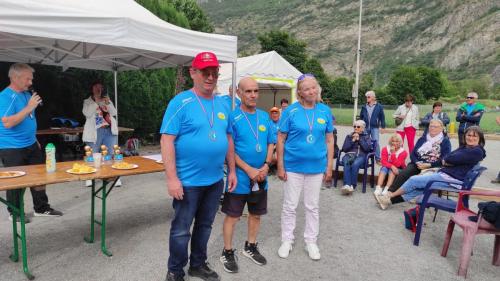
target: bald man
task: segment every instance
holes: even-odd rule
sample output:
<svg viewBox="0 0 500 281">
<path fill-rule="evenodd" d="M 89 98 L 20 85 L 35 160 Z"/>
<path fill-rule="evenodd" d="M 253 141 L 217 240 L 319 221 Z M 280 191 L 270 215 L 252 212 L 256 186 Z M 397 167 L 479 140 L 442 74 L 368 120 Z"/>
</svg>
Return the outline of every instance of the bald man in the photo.
<svg viewBox="0 0 500 281">
<path fill-rule="evenodd" d="M 241 100 L 241 105 L 232 112 L 229 118 L 234 140 L 237 182 L 235 190 L 226 190 L 222 206 L 222 212 L 226 214 L 223 226 L 224 249 L 220 258 L 225 271 L 232 273 L 238 272 L 238 266 L 235 256 L 235 251 L 232 246 L 232 240 L 235 226 L 242 215 L 244 207 L 248 203 L 248 228 L 247 241 L 245 242 L 243 254 L 258 265 L 266 265 L 266 259 L 259 252 L 256 239 L 260 226 L 260 216 L 267 213 L 267 177 L 275 140 L 275 135 L 271 125 L 270 117 L 266 112 L 256 108 L 259 95 L 259 88 L 257 82 L 251 78 L 243 78 L 238 85 L 237 93 Z"/>
</svg>

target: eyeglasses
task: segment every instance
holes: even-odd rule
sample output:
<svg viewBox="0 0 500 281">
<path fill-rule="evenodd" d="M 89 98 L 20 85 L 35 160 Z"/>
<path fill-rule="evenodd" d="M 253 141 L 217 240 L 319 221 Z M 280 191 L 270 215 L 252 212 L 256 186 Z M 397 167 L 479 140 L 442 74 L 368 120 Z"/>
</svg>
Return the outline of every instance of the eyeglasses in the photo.
<svg viewBox="0 0 500 281">
<path fill-rule="evenodd" d="M 362 128 L 362 126 L 353 126 L 353 128 Z"/>
<path fill-rule="evenodd" d="M 310 73 L 307 73 L 303 74 L 298 77 L 298 81 L 301 81 L 308 77 L 314 78 L 316 77 L 312 74 Z"/>
<path fill-rule="evenodd" d="M 217 69 L 217 71 L 211 71 L 207 69 L 196 69 L 196 71 L 197 71 L 202 74 L 202 75 L 205 79 L 210 77 L 211 75 L 213 78 L 217 78 L 219 77 L 219 73 Z"/>
<path fill-rule="evenodd" d="M 429 125 L 429 128 L 441 128 L 441 126 L 439 125 Z"/>
<path fill-rule="evenodd" d="M 475 97 L 469 96 L 467 96 L 466 99 L 475 99 Z"/>
</svg>

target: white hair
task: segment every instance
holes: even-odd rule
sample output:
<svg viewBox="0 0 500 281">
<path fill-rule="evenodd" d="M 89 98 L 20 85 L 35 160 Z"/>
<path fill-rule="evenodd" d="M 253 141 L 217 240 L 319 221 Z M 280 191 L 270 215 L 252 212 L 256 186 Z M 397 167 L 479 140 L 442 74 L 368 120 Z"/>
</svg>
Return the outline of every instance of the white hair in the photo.
<svg viewBox="0 0 500 281">
<path fill-rule="evenodd" d="M 478 94 L 475 92 L 470 92 L 466 95 L 469 96 L 474 96 L 475 99 L 478 99 Z"/>
<path fill-rule="evenodd" d="M 367 92 L 366 91 L 365 97 L 370 97 L 368 96 L 376 97 L 375 92 L 371 90 Z"/>
<path fill-rule="evenodd" d="M 8 72 L 8 76 L 9 78 L 13 78 L 15 76 L 19 76 L 22 72 L 27 71 L 31 71 L 29 72 L 34 73 L 35 71 L 32 67 L 27 64 L 23 63 L 16 63 L 12 65 L 11 65 Z"/>
<path fill-rule="evenodd" d="M 358 126 L 360 126 L 364 128 L 366 127 L 366 123 L 362 120 L 356 120 L 353 124 L 353 125 Z"/>
</svg>

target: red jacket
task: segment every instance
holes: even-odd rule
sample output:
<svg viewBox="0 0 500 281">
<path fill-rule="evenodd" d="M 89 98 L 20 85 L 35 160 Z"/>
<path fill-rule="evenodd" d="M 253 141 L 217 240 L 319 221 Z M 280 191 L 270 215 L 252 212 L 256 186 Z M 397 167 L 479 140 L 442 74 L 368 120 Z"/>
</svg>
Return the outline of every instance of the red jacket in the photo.
<svg viewBox="0 0 500 281">
<path fill-rule="evenodd" d="M 384 146 L 381 152 L 381 162 L 382 166 L 389 168 L 393 165 L 398 168 L 402 169 L 406 167 L 406 165 L 405 161 L 408 155 L 408 153 L 403 149 L 402 148 L 395 153 L 390 153 L 390 149 L 388 146 Z"/>
</svg>

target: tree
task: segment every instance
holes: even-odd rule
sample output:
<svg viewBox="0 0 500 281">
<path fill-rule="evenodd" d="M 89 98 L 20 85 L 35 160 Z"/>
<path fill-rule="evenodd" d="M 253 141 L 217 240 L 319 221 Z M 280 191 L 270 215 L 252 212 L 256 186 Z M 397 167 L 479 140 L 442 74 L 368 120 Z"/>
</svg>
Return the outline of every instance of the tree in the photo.
<svg viewBox="0 0 500 281">
<path fill-rule="evenodd" d="M 418 71 L 421 78 L 421 82 L 420 89 L 425 99 L 425 100 L 438 99 L 442 96 L 446 96 L 446 92 L 447 90 L 445 86 L 446 83 L 444 78 L 439 70 L 428 67 L 422 66 L 417 68 L 417 72 Z"/>
<path fill-rule="evenodd" d="M 354 80 L 346 78 L 347 77 L 340 77 L 335 79 L 331 82 L 331 86 L 332 96 L 328 98 L 334 103 L 348 104 L 352 103 L 352 91 L 354 83 Z"/>
<path fill-rule="evenodd" d="M 405 66 L 401 66 L 391 74 L 390 80 L 387 86 L 387 94 L 392 96 L 397 99 L 397 103 L 402 103 L 404 99 L 407 94 L 412 94 L 416 99 L 416 103 L 424 103 L 425 101 L 421 89 L 421 84 L 422 78 L 420 74 L 415 67 Z"/>
<path fill-rule="evenodd" d="M 215 30 L 213 26 L 206 15 L 205 15 L 203 11 L 195 1 L 191 0 L 165 0 L 170 4 L 171 4 L 176 11 L 182 14 L 186 17 L 189 22 L 189 28 L 193 30 L 210 33 L 211 33 Z"/>
<path fill-rule="evenodd" d="M 304 64 L 308 58 L 306 51 L 306 43 L 297 39 L 290 35 L 286 32 L 277 30 L 272 30 L 270 32 L 258 35 L 258 39 L 260 43 L 261 47 L 261 52 L 268 52 L 273 50 L 277 52 L 291 64 L 296 67 L 299 71 L 304 72 Z"/>
</svg>

